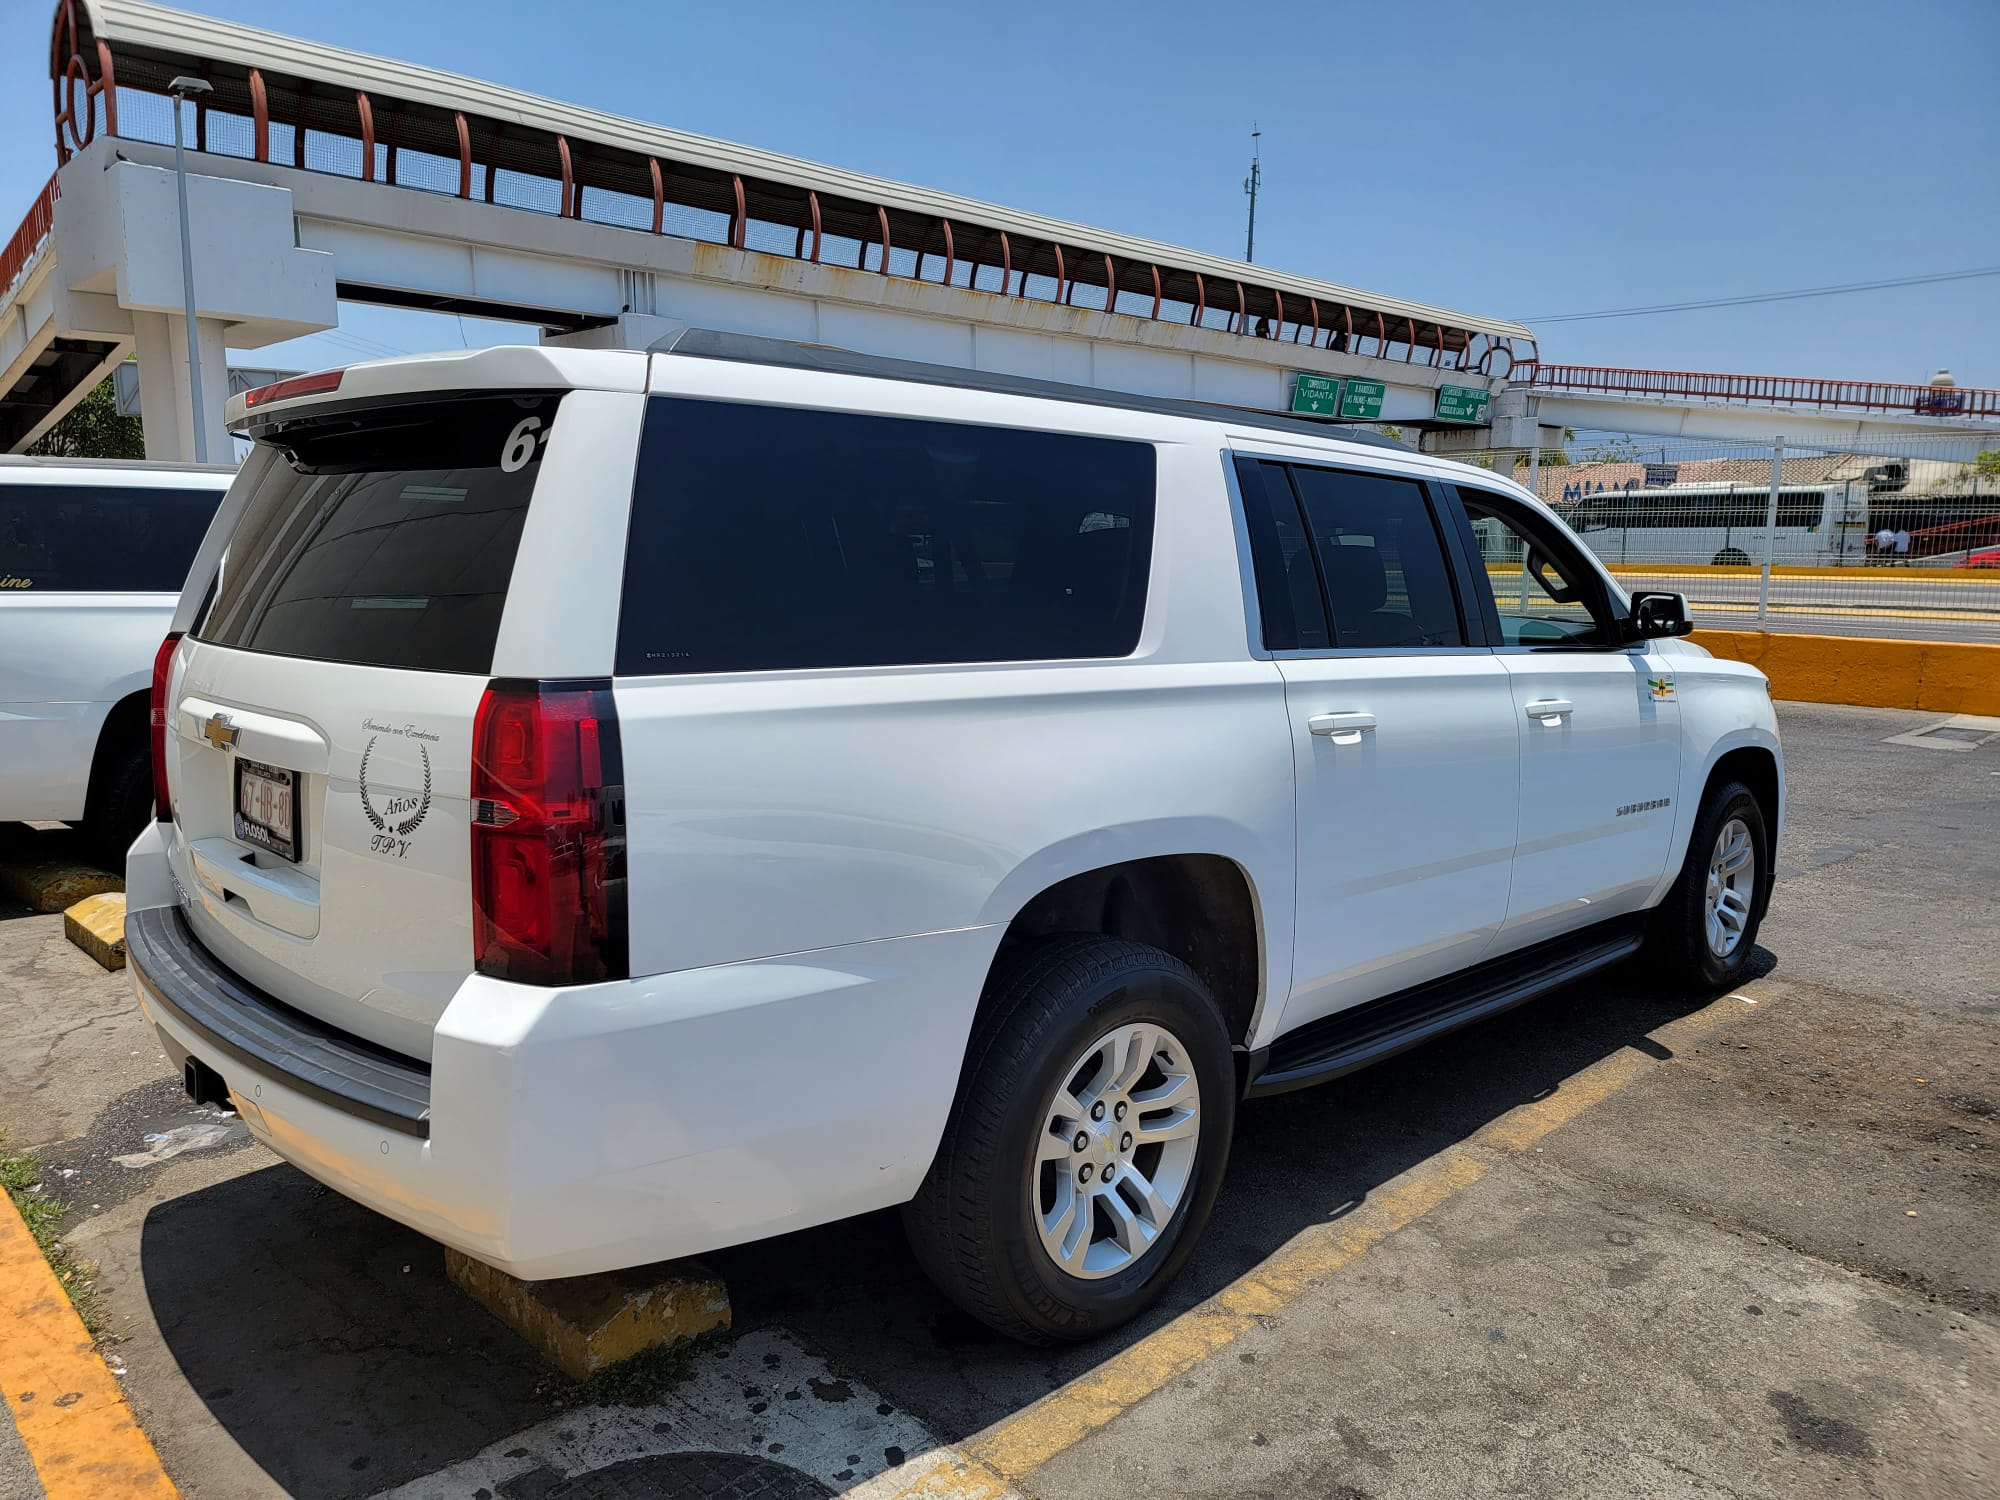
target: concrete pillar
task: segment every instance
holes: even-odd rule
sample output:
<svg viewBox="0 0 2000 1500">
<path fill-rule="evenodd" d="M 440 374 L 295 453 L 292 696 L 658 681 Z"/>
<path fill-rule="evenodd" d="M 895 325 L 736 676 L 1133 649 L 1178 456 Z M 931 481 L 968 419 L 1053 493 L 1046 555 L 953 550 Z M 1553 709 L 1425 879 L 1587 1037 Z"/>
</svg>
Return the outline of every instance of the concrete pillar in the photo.
<svg viewBox="0 0 2000 1500">
<path fill-rule="evenodd" d="M 134 310 L 132 315 L 140 384 L 141 414 L 147 458 L 190 463 L 195 460 L 183 316 Z M 203 402 L 210 463 L 232 463 L 234 451 L 224 420 L 228 388 L 224 323 L 199 317 L 196 324 L 200 352 Z"/>
<path fill-rule="evenodd" d="M 233 461 L 233 446 L 225 421 L 229 391 L 224 323 L 218 320 L 197 317 L 196 328 L 202 386 L 201 390 L 206 439 L 207 461 L 224 465 Z M 177 421 L 190 434 L 186 450 L 188 458 L 194 458 L 198 450 L 192 440 L 191 403 L 183 394 L 177 401 Z M 184 318 L 169 316 L 170 336 L 179 339 L 182 350 L 186 345 Z M 175 371 L 182 381 L 186 380 L 185 354 Z"/>
<path fill-rule="evenodd" d="M 165 314 L 136 311 L 131 313 L 134 335 L 134 350 L 138 369 L 145 455 L 148 460 L 169 461 L 179 459 L 183 450 L 180 429 L 173 417 L 177 410 L 175 368 L 186 363 L 184 352 L 177 357 Z"/>
</svg>

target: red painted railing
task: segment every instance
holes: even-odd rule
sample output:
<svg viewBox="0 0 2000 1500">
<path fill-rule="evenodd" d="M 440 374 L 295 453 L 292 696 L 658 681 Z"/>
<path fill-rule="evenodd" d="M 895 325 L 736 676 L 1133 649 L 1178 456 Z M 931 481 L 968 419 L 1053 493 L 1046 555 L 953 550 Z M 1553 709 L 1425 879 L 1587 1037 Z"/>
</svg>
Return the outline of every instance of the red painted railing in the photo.
<svg viewBox="0 0 2000 1500">
<path fill-rule="evenodd" d="M 829 264 L 837 246 L 842 262 L 882 274 L 1142 319 L 1183 321 L 1216 332 L 1356 354 L 1493 377 L 1533 363 L 1535 345 L 1432 320 L 1388 319 L 1381 309 L 1293 295 L 1259 279 L 1221 282 L 1175 262 L 1127 261 L 1054 241 L 1033 243 L 989 225 L 898 210 L 839 192 L 838 179 L 813 187 L 669 160 L 611 140 L 576 138 L 511 118 L 487 117 L 396 97 L 387 78 L 380 89 L 279 71 L 276 65 L 217 67 L 193 53 L 132 52 L 96 33 L 91 7 L 57 0 L 50 50 L 57 158 L 65 163 L 101 134 L 167 144 L 176 106 L 160 101 L 162 81 L 178 72 L 200 75 L 214 88 L 195 105 L 195 149 L 268 161 L 289 156 L 290 165 L 539 212 L 600 223 L 720 243 L 735 249 Z M 273 126 L 292 130 L 289 154 L 280 135 L 274 159 Z"/>
<path fill-rule="evenodd" d="M 1536 390 L 1578 394 L 1631 395 L 1754 402 L 1953 417 L 2000 417 L 2000 390 L 1914 384 L 1568 365 L 1537 364 L 1530 370 L 1517 370 L 1513 379 Z"/>
<path fill-rule="evenodd" d="M 55 202 L 59 192 L 57 178 L 53 174 L 0 254 L 0 299 L 4 299 L 12 291 L 14 284 L 37 249 L 52 231 Z"/>
</svg>

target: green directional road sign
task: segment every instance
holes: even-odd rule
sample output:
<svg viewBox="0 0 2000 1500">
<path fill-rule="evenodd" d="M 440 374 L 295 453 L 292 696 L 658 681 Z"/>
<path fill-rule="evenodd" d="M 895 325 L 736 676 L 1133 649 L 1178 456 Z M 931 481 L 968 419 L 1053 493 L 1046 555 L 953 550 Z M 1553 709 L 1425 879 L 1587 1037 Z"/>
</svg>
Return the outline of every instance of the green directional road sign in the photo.
<svg viewBox="0 0 2000 1500">
<path fill-rule="evenodd" d="M 1295 378 L 1290 409 L 1294 414 L 1317 415 L 1333 415 L 1338 401 L 1339 381 L 1332 378 L 1299 373 Z"/>
<path fill-rule="evenodd" d="M 1351 379 L 1346 381 L 1339 411 L 1340 417 L 1372 421 L 1381 417 L 1386 390 L 1385 383 Z"/>
<path fill-rule="evenodd" d="M 1491 393 L 1481 389 L 1442 384 L 1437 390 L 1435 414 L 1439 420 L 1484 424 Z"/>
</svg>

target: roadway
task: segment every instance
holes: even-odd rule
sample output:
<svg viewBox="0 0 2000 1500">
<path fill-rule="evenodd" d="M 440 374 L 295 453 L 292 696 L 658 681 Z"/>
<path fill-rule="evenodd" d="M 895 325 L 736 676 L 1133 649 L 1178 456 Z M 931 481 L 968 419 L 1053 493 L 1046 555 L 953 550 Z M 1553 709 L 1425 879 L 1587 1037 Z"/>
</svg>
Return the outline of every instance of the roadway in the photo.
<svg viewBox="0 0 2000 1500">
<path fill-rule="evenodd" d="M 1627 966 L 1345 1081 L 1246 1106 L 1210 1232 L 1164 1304 L 1136 1325 L 1079 1350 L 1029 1350 L 1000 1341 L 943 1302 L 914 1268 L 890 1213 L 717 1253 L 707 1263 L 731 1288 L 737 1326 L 637 1406 L 595 1406 L 447 1281 L 436 1245 L 333 1194 L 252 1144 L 239 1125 L 189 1104 L 132 1000 L 130 985 L 63 941 L 61 919 L 0 909 L 0 1129 L 72 1211 L 61 1236 L 96 1271 L 95 1310 L 120 1387 L 188 1500 L 707 1495 L 1008 1498 L 1543 1495 L 1553 1500 L 1901 1495 L 1990 1500 L 2000 1468 L 2000 1265 L 1990 1228 L 2000 1211 L 2000 1055 L 1990 943 L 2000 830 L 2000 741 L 1942 750 L 1902 738 L 1941 715 L 1781 703 L 1792 795 L 1754 980 L 1717 1000 L 1661 993 Z M 0 1498 L 43 1500 L 35 1465 L 0 1418 Z M 21 1291 L 0 1276 L 0 1319 L 19 1329 Z M 112 1494 L 71 1481 L 51 1462 L 48 1495 Z"/>
<path fill-rule="evenodd" d="M 1770 629 L 1832 634 L 2000 643 L 2000 576 L 1951 579 L 1915 571 L 1860 569 L 1851 578 L 1789 574 L 1773 575 L 1767 624 Z M 1687 595 L 1698 627 L 1717 629 L 1756 629 L 1760 578 L 1750 573 L 1693 570 L 1653 572 L 1619 566 L 1613 570 L 1627 589 L 1673 590 Z"/>
</svg>

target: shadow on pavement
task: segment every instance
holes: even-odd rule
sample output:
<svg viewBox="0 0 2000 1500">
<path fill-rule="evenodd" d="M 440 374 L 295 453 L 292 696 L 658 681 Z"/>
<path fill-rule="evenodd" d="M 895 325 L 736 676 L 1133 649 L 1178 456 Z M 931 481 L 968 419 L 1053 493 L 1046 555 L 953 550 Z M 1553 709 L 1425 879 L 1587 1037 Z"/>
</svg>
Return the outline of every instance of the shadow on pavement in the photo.
<svg viewBox="0 0 2000 1500">
<path fill-rule="evenodd" d="M 343 1198 L 288 1165 L 276 1164 L 157 1205 L 143 1224 L 140 1264 L 152 1312 L 190 1390 L 245 1452 L 288 1493 L 306 1500 L 363 1495 L 445 1466 L 551 1414 L 537 1391 L 552 1379 L 537 1355 L 447 1282 L 439 1245 Z"/>
<path fill-rule="evenodd" d="M 704 1257 L 730 1286 L 738 1331 L 776 1324 L 954 1441 L 1003 1418 L 1105 1359 L 1254 1266 L 1301 1231 L 1353 1211 L 1383 1184 L 1515 1107 L 1558 1091 L 1564 1079 L 1625 1047 L 1670 1057 L 1647 1033 L 1699 1006 L 1651 991 L 1628 966 L 1342 1081 L 1248 1105 L 1240 1119 L 1229 1173 L 1204 1241 L 1162 1306 L 1128 1329 L 1076 1350 L 1029 1350 L 996 1337 L 938 1297 L 914 1265 L 892 1211 Z M 448 1284 L 437 1245 L 343 1199 L 287 1166 L 276 1165 L 156 1206 L 142 1228 L 141 1267 L 154 1318 L 194 1393 L 251 1458 L 302 1500 L 360 1495 L 434 1471 L 549 1415 L 557 1383 L 527 1348 Z M 1775 965 L 1760 949 L 1756 974 Z"/>
<path fill-rule="evenodd" d="M 1247 1104 L 1239 1117 L 1229 1170 L 1204 1238 L 1174 1287 L 1150 1314 L 1108 1338 L 1070 1350 L 1027 1350 L 993 1334 L 935 1293 L 908 1255 L 895 1213 L 881 1214 L 706 1257 L 731 1287 L 738 1328 L 778 1322 L 922 1417 L 946 1441 L 976 1432 L 1088 1370 L 1257 1265 L 1304 1229 L 1352 1213 L 1381 1185 L 1520 1105 L 1555 1093 L 1565 1079 L 1623 1048 L 1671 1058 L 1647 1033 L 1702 1005 L 1655 992 L 1630 964 L 1340 1081 Z M 1755 978 L 1772 972 L 1776 960 L 1761 948 L 1752 963 Z"/>
<path fill-rule="evenodd" d="M 74 871 L 88 875 L 110 875 L 122 877 L 122 869 L 108 869 L 98 857 L 81 831 L 65 826 L 36 826 L 15 822 L 0 822 L 0 921 L 42 914 L 25 898 L 25 890 L 12 888 L 9 871 L 32 887 L 49 871 Z M 101 882 L 92 889 L 103 889 Z"/>
</svg>

